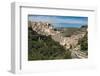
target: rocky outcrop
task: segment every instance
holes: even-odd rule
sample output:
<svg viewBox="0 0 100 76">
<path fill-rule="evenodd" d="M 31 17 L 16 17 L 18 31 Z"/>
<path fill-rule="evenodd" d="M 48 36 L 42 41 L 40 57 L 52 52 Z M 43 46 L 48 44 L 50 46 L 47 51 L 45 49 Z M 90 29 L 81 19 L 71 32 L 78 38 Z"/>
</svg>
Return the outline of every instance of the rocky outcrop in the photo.
<svg viewBox="0 0 100 76">
<path fill-rule="evenodd" d="M 78 42 L 79 39 L 83 38 L 86 32 L 81 32 L 80 34 L 77 34 L 77 35 L 73 35 L 71 37 L 65 37 L 59 31 L 56 31 L 53 29 L 53 26 L 50 23 L 47 23 L 46 22 L 44 23 L 44 22 L 30 22 L 30 24 L 29 27 L 31 27 L 33 30 L 36 31 L 38 34 L 46 35 L 46 36 L 49 36 L 50 35 L 54 41 L 55 40 L 56 42 L 59 42 L 60 44 L 61 45 L 64 46 L 66 49 L 70 49 L 70 48 L 73 49 L 73 51 L 71 50 L 72 51 L 72 54 L 75 54 L 75 55 L 78 54 L 79 55 L 79 52 L 78 51 L 77 52 L 74 50 L 76 47 L 77 46 Z M 84 56 L 80 58 L 86 58 L 86 56 Z M 81 56 L 83 55 L 81 54 Z M 80 57 L 80 56 L 79 56 Z"/>
</svg>

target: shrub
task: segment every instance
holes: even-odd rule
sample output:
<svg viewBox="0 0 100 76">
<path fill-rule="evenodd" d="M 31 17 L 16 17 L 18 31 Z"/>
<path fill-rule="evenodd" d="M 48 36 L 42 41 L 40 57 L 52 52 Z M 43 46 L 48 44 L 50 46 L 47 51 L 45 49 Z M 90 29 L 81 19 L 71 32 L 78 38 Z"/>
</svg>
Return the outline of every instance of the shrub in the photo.
<svg viewBox="0 0 100 76">
<path fill-rule="evenodd" d="M 83 51 L 87 51 L 88 49 L 88 44 L 87 33 L 86 33 L 84 37 L 80 40 L 79 41 L 80 47 L 81 45 L 81 50 Z"/>
</svg>

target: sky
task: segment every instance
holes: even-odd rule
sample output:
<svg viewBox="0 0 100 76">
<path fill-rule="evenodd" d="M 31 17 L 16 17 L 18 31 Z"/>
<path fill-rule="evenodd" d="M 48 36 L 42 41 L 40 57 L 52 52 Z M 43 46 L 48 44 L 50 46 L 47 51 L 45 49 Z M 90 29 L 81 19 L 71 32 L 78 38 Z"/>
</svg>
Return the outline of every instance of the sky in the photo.
<svg viewBox="0 0 100 76">
<path fill-rule="evenodd" d="M 56 27 L 81 27 L 83 25 L 88 25 L 88 17 L 72 16 L 56 16 L 42 15 L 28 15 L 28 20 L 31 21 L 41 22 L 39 21 L 43 22 L 47 22 L 52 23 L 53 26 Z"/>
</svg>

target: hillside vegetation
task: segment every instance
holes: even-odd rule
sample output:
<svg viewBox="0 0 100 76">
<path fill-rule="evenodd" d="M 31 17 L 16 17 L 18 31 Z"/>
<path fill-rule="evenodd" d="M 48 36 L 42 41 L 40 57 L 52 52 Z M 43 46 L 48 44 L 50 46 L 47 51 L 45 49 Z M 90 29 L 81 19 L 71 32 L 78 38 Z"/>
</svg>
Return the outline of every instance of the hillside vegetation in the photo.
<svg viewBox="0 0 100 76">
<path fill-rule="evenodd" d="M 79 39 L 79 43 L 78 43 L 81 47 L 80 46 L 82 52 L 83 51 L 88 51 L 88 44 L 87 33 L 86 33 L 84 37 L 80 40 Z"/>
<path fill-rule="evenodd" d="M 56 59 L 71 59 L 71 52 L 68 50 L 67 50 L 57 42 L 54 41 L 51 37 L 52 36 L 47 36 L 39 34 L 36 32 L 32 30 L 33 29 L 29 27 L 28 30 L 28 60 L 49 60 L 53 59 L 51 60 Z"/>
</svg>

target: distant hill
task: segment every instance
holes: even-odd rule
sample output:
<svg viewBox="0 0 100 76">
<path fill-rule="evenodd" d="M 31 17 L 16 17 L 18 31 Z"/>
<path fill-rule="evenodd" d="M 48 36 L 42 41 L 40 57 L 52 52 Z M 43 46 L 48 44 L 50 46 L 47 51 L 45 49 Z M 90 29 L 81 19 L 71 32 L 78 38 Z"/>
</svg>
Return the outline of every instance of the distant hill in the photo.
<svg viewBox="0 0 100 76">
<path fill-rule="evenodd" d="M 70 36 L 79 34 L 83 32 L 86 32 L 87 31 L 87 27 L 85 26 L 83 26 L 79 28 L 71 27 L 66 28 L 68 27 L 65 28 L 61 27 L 62 28 L 55 28 L 55 30 L 60 31 L 62 35 L 66 37 L 70 37 Z"/>
<path fill-rule="evenodd" d="M 86 25 L 82 25 L 81 28 L 88 28 L 88 26 Z"/>
</svg>

